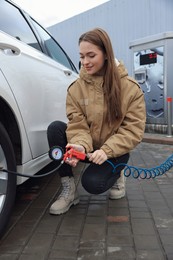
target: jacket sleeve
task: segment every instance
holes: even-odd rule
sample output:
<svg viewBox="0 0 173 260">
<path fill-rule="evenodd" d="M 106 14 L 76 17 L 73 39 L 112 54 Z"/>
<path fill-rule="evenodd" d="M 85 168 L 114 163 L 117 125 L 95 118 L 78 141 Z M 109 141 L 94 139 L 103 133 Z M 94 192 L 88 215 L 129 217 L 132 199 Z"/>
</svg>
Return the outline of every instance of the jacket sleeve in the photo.
<svg viewBox="0 0 173 260">
<path fill-rule="evenodd" d="M 68 143 L 77 144 L 81 145 L 85 148 L 86 152 L 89 152 L 93 150 L 93 147 L 92 140 L 89 127 L 87 123 L 85 114 L 84 113 L 80 104 L 80 100 L 76 100 L 78 99 L 71 93 L 70 88 L 69 88 L 67 92 L 66 103 L 66 110 L 68 121 L 66 133 Z"/>
<path fill-rule="evenodd" d="M 146 117 L 146 110 L 145 106 L 144 95 L 141 89 L 138 85 L 133 82 L 129 82 L 133 90 L 132 90 L 130 94 L 130 91 L 126 91 L 123 98 L 126 102 L 123 102 L 123 109 L 125 110 L 124 115 L 124 117 L 117 131 L 112 136 L 108 138 L 101 148 L 102 149 L 104 150 L 108 157 L 109 158 L 113 157 L 117 157 L 129 152 L 135 148 L 142 140 L 145 129 Z"/>
</svg>

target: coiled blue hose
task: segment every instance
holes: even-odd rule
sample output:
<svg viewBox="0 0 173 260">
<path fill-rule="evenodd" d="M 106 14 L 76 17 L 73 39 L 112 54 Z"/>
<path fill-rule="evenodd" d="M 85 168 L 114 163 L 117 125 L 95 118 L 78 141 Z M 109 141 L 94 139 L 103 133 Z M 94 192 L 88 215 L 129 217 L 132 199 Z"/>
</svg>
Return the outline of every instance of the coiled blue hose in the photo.
<svg viewBox="0 0 173 260">
<path fill-rule="evenodd" d="M 122 163 L 120 164 L 114 165 L 111 161 L 107 160 L 107 161 L 113 168 L 113 172 L 115 172 L 117 168 L 117 167 L 124 166 L 124 176 L 127 177 L 131 176 L 136 179 L 138 178 L 145 179 L 149 179 L 154 178 L 160 176 L 164 174 L 168 171 L 173 167 L 173 153 L 171 156 L 167 158 L 167 160 L 163 162 L 163 163 L 158 166 L 151 168 L 141 168 Z"/>
</svg>

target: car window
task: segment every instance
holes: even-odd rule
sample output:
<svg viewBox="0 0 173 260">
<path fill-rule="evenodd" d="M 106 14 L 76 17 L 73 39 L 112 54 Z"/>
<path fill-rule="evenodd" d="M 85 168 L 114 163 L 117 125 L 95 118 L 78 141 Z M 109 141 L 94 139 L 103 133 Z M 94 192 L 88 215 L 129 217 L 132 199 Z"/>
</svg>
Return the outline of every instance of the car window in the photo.
<svg viewBox="0 0 173 260">
<path fill-rule="evenodd" d="M 1 30 L 29 45 L 41 51 L 41 48 L 33 32 L 23 16 L 19 9 L 11 4 L 5 1 L 1 1 L 0 6 L 0 30 Z"/>
<path fill-rule="evenodd" d="M 34 24 L 39 34 L 44 42 L 44 45 L 49 56 L 63 65 L 69 68 L 74 70 L 73 66 L 70 61 L 68 57 L 58 43 L 48 34 L 46 30 L 45 30 L 37 23 L 32 19 L 32 21 Z"/>
</svg>

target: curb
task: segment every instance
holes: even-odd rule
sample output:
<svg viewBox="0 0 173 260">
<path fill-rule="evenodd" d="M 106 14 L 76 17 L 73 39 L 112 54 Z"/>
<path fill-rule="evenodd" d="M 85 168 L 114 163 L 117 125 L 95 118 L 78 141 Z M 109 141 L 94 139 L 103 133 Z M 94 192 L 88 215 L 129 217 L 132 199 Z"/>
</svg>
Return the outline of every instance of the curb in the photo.
<svg viewBox="0 0 173 260">
<path fill-rule="evenodd" d="M 143 138 L 142 141 L 142 142 L 153 143 L 158 144 L 173 145 L 173 136 L 169 136 L 160 134 L 146 133 L 145 133 Z"/>
</svg>

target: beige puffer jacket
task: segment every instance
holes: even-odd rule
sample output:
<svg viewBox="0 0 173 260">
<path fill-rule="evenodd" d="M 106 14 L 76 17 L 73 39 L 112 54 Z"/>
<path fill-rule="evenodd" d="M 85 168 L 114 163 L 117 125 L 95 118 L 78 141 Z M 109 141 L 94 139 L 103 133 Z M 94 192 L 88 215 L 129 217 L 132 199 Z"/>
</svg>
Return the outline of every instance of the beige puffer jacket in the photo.
<svg viewBox="0 0 173 260">
<path fill-rule="evenodd" d="M 121 78 L 122 96 L 122 108 L 123 116 L 122 120 L 118 120 L 110 128 L 105 122 L 107 107 L 104 102 L 104 98 L 102 86 L 103 84 L 103 76 L 92 76 L 87 74 L 84 69 L 81 69 L 79 77 L 68 89 L 66 104 L 66 108 L 68 120 L 69 120 L 66 133 L 68 142 L 74 144 L 79 144 L 85 147 L 86 152 L 91 152 L 94 150 L 102 148 L 109 158 L 117 157 L 129 152 L 136 147 L 137 144 L 141 142 L 145 130 L 146 114 L 144 98 L 143 92 L 135 80 L 129 77 L 127 71 L 121 63 L 118 67 Z"/>
</svg>

